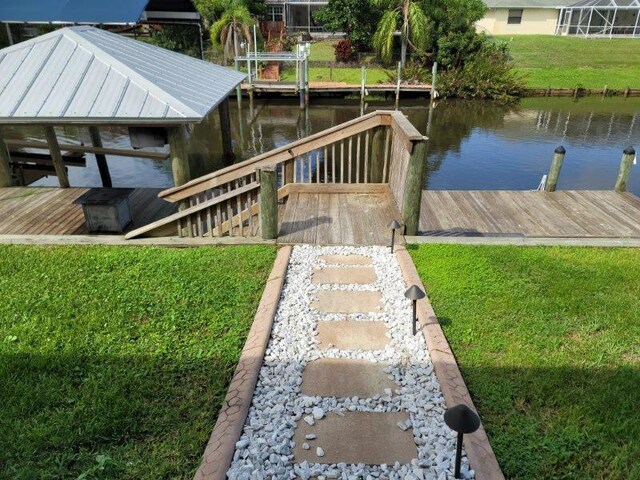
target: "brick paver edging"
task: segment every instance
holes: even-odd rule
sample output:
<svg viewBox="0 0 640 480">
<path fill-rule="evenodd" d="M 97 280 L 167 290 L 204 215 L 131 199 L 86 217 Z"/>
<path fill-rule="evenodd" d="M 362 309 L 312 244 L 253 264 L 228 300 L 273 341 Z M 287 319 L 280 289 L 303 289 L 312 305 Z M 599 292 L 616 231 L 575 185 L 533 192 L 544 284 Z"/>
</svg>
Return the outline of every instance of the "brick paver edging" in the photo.
<svg viewBox="0 0 640 480">
<path fill-rule="evenodd" d="M 203 455 L 202 461 L 193 480 L 224 480 L 232 461 L 236 443 L 240 438 L 251 403 L 271 331 L 287 269 L 292 248 L 288 246 L 279 250 L 265 288 L 237 366 L 214 428 Z"/>
<path fill-rule="evenodd" d="M 477 412 L 450 347 L 428 298 L 418 301 L 417 310 L 422 332 L 426 341 L 427 347 L 448 408 L 462 403 Z M 500 480 L 504 477 L 482 424 L 477 432 L 464 436 L 464 446 L 471 468 L 475 470 L 475 479 L 480 480 Z M 412 259 L 404 247 L 397 247 L 396 256 L 406 283 L 407 287 L 414 284 L 425 290 Z"/>
</svg>

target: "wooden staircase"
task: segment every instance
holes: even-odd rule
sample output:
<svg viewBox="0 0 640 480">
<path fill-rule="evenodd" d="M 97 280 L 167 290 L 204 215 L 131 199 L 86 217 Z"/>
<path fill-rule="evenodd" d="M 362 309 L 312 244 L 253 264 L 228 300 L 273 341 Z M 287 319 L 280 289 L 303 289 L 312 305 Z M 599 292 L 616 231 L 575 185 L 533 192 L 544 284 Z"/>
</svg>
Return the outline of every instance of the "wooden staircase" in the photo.
<svg viewBox="0 0 640 480">
<path fill-rule="evenodd" d="M 177 213 L 130 232 L 125 237 L 129 239 L 145 236 L 169 236 L 214 238 L 224 236 L 261 237 L 265 221 L 270 232 L 277 231 L 278 214 L 261 215 L 265 202 L 286 201 L 291 192 L 316 191 L 345 193 L 384 188 L 392 195 L 410 234 L 417 227 L 420 205 L 420 196 L 426 167 L 425 148 L 426 137 L 419 133 L 401 112 L 394 111 L 376 111 L 191 181 L 183 185 L 160 192 L 159 197 L 179 205 Z M 260 183 L 260 170 L 274 169 L 275 188 L 268 188 Z"/>
</svg>

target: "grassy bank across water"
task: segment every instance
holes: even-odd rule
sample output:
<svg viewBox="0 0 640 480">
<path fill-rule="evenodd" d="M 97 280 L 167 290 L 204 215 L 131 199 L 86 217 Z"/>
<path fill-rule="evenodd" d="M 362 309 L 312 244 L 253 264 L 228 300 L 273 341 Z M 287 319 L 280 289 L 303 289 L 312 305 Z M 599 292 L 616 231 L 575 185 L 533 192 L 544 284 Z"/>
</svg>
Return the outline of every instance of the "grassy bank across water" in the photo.
<svg viewBox="0 0 640 480">
<path fill-rule="evenodd" d="M 572 37 L 548 35 L 516 35 L 514 36 L 498 36 L 498 38 L 507 42 L 517 70 L 525 76 L 525 86 L 532 88 L 564 88 L 573 89 L 577 87 L 596 89 L 601 89 L 606 86 L 610 89 L 640 88 L 640 44 L 637 39 L 587 39 L 580 37 Z"/>
<path fill-rule="evenodd" d="M 130 247 L 49 247 L 1 246 L 0 251 L 0 442 L 0 478 L 156 479 L 161 478 L 190 479 L 196 469 L 238 359 L 275 256 L 275 248 L 259 246 L 177 249 Z"/>
<path fill-rule="evenodd" d="M 482 418 L 499 462 L 507 478 L 640 478 L 640 410 L 637 405 L 637 393 L 640 389 L 640 249 L 553 248 L 424 245 L 409 248 Z"/>
</svg>

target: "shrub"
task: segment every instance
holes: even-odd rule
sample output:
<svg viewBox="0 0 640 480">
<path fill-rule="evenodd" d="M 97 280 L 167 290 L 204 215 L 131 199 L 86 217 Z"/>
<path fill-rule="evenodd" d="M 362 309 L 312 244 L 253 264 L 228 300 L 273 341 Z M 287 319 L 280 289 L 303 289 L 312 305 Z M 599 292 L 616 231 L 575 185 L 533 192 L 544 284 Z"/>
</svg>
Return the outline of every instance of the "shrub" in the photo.
<svg viewBox="0 0 640 480">
<path fill-rule="evenodd" d="M 338 42 L 335 46 L 335 55 L 336 61 L 346 63 L 353 60 L 355 54 L 355 50 L 352 43 L 350 39 L 343 39 Z"/>
</svg>

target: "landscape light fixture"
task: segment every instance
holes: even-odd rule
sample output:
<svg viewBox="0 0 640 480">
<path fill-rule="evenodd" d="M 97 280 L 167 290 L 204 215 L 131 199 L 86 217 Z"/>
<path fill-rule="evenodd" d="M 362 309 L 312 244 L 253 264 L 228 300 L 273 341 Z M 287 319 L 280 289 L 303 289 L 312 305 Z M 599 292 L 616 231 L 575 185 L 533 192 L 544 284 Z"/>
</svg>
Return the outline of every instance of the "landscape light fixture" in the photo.
<svg viewBox="0 0 640 480">
<path fill-rule="evenodd" d="M 391 230 L 392 231 L 391 240 L 391 246 L 390 246 L 392 255 L 394 253 L 395 235 L 395 231 L 401 227 L 401 225 L 398 221 L 394 219 L 388 226 Z"/>
<path fill-rule="evenodd" d="M 447 426 L 454 431 L 458 433 L 457 441 L 455 465 L 454 478 L 460 478 L 460 473 L 462 450 L 463 435 L 477 431 L 480 426 L 480 419 L 476 413 L 467 406 L 463 404 L 459 404 L 446 410 L 444 414 L 444 419 Z"/>
<path fill-rule="evenodd" d="M 405 297 L 412 300 L 413 308 L 413 315 L 412 319 L 413 325 L 413 335 L 416 335 L 417 331 L 417 321 L 418 323 L 417 314 L 417 301 L 421 299 L 425 298 L 426 294 L 416 285 L 412 285 L 405 293 Z"/>
</svg>

